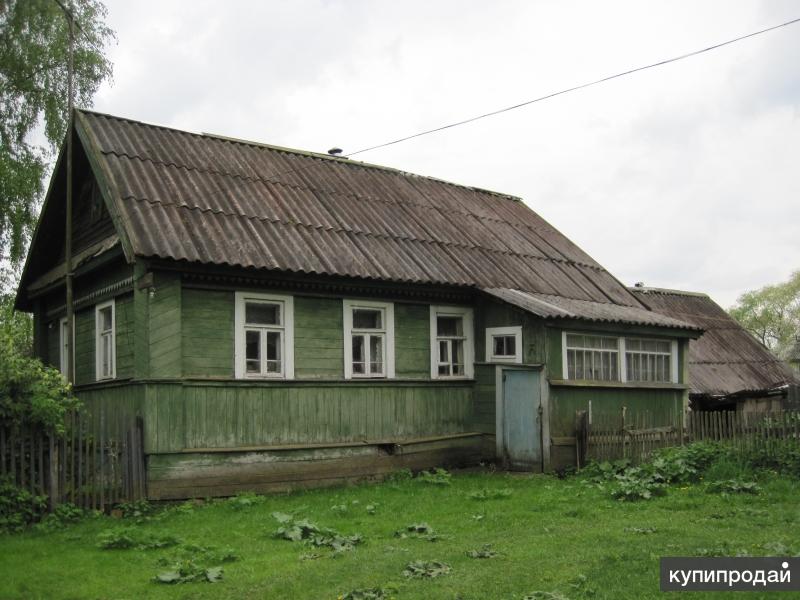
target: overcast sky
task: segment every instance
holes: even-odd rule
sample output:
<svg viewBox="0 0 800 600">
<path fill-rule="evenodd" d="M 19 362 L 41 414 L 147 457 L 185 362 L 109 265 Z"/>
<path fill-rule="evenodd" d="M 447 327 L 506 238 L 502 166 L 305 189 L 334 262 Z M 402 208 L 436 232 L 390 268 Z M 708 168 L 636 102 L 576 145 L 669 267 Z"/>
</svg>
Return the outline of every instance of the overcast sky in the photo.
<svg viewBox="0 0 800 600">
<path fill-rule="evenodd" d="M 706 46 L 800 16 L 797 1 L 518 1 L 246 1 L 108 0 L 109 23 L 117 32 L 118 44 L 110 50 L 116 76 L 96 97 L 96 110 L 165 125 L 317 151 L 338 146 L 349 152 Z M 628 285 L 641 280 L 647 285 L 705 291 L 727 308 L 742 291 L 787 279 L 800 263 L 800 23 L 697 57 L 557 98 L 465 126 L 358 156 L 363 160 L 516 195 Z"/>
</svg>

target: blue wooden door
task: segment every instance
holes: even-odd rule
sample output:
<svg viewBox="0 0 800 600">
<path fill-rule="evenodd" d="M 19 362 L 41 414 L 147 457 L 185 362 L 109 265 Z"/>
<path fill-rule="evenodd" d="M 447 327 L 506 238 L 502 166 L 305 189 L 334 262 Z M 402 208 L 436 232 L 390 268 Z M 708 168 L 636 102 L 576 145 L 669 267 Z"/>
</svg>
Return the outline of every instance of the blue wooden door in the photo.
<svg viewBox="0 0 800 600">
<path fill-rule="evenodd" d="M 504 454 L 509 467 L 513 469 L 540 471 L 542 467 L 540 398 L 540 371 L 507 369 L 503 374 L 503 414 Z"/>
</svg>

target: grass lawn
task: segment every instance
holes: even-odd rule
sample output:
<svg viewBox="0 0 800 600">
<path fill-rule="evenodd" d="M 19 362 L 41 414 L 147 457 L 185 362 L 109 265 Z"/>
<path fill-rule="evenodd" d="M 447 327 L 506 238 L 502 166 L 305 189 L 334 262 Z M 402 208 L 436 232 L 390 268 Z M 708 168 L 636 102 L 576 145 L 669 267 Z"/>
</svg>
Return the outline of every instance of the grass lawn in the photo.
<svg viewBox="0 0 800 600">
<path fill-rule="evenodd" d="M 417 479 L 269 496 L 250 505 L 236 499 L 172 506 L 147 521 L 96 516 L 52 532 L 34 530 L 0 538 L 0 598 L 277 598 L 332 599 L 354 589 L 394 585 L 398 599 L 518 599 L 533 591 L 555 592 L 567 598 L 643 599 L 659 597 L 658 558 L 665 555 L 771 555 L 800 552 L 800 481 L 764 475 L 761 495 L 722 495 L 706 493 L 703 485 L 671 486 L 666 496 L 630 503 L 610 499 L 609 493 L 575 478 L 560 480 L 550 476 L 482 472 L 454 474 L 450 485 L 434 485 Z M 143 535 L 175 535 L 185 543 L 234 549 L 240 560 L 224 564 L 224 579 L 219 583 L 156 584 L 151 578 L 167 569 L 156 562 L 174 555 L 177 548 L 103 550 L 96 545 L 102 531 L 125 526 Z M 276 511 L 290 513 L 347 535 L 361 533 L 365 540 L 353 550 L 333 557 L 330 550 L 273 537 L 279 524 L 271 514 Z M 451 566 L 451 572 L 433 579 L 408 579 L 401 574 L 408 563 L 417 560 L 439 560 Z M 424 521 L 443 537 L 434 540 L 395 537 L 396 530 Z M 470 558 L 465 553 L 489 543 L 499 555 L 486 559 Z M 469 494 L 482 490 L 510 490 L 510 495 L 493 499 L 474 499 Z"/>
</svg>

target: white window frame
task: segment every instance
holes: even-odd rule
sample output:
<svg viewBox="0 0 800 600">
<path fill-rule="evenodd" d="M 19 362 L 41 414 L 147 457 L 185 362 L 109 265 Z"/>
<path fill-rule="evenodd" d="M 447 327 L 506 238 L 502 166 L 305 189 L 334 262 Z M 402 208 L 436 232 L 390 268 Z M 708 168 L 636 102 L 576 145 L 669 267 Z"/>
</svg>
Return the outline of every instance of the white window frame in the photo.
<svg viewBox="0 0 800 600">
<path fill-rule="evenodd" d="M 486 362 L 522 364 L 522 326 L 509 326 L 507 327 L 495 327 L 486 329 Z M 494 348 L 493 337 L 508 337 L 512 335 L 515 339 L 515 346 L 516 350 L 514 356 L 498 356 L 494 355 Z"/>
<path fill-rule="evenodd" d="M 95 381 L 111 380 L 116 378 L 116 320 L 115 299 L 111 300 L 95 305 Z M 110 356 L 111 370 L 111 374 L 103 376 L 102 372 L 102 360 L 101 355 L 102 343 L 100 326 L 101 318 L 101 311 L 109 307 L 111 308 L 111 339 L 110 346 L 111 352 Z"/>
<path fill-rule="evenodd" d="M 67 362 L 68 362 L 64 336 L 64 331 L 67 325 L 67 317 L 63 317 L 58 321 L 59 335 L 59 370 L 64 377 L 67 378 Z M 75 314 L 73 317 L 72 342 L 73 356 L 75 355 Z M 73 380 L 74 382 L 75 366 L 75 361 L 73 357 Z"/>
<path fill-rule="evenodd" d="M 394 307 L 393 303 L 344 299 L 343 306 L 344 354 L 344 369 L 345 379 L 395 379 L 395 349 Z M 356 329 L 355 334 L 363 333 L 367 334 L 374 332 L 382 333 L 384 340 L 383 346 L 384 350 L 383 373 L 377 374 L 366 373 L 362 374 L 352 372 L 352 360 L 353 310 L 358 308 L 371 309 L 379 309 L 383 311 L 383 327 L 379 330 L 362 330 Z M 369 351 L 369 345 L 365 342 L 365 360 L 368 365 L 370 360 Z"/>
<path fill-rule="evenodd" d="M 620 338 L 622 357 L 622 371 L 625 375 L 625 381 L 629 381 L 633 383 L 649 383 L 653 384 L 664 383 L 678 383 L 678 346 L 676 340 L 668 340 L 650 337 L 627 336 Z M 629 379 L 627 373 L 627 354 L 628 352 L 626 343 L 628 339 L 643 341 L 670 342 L 670 374 L 669 381 L 665 382 L 643 381 Z M 635 351 L 631 350 L 630 352 L 640 354 L 656 354 L 663 355 L 666 353 L 642 351 Z"/>
<path fill-rule="evenodd" d="M 588 333 L 577 331 L 570 331 L 562 330 L 562 380 L 569 380 L 567 345 L 567 334 L 603 337 L 615 337 L 618 341 L 617 360 L 618 366 L 619 380 L 610 381 L 604 380 L 572 380 L 579 381 L 597 381 L 601 383 L 630 383 L 635 384 L 639 383 L 652 385 L 667 384 L 675 384 L 679 383 L 678 341 L 661 338 L 632 336 L 624 336 L 600 333 Z M 626 339 L 632 339 L 648 341 L 669 341 L 671 350 L 670 371 L 670 379 L 666 382 L 645 382 L 629 380 L 627 372 L 626 347 Z"/>
<path fill-rule="evenodd" d="M 294 379 L 294 316 L 293 297 L 289 296 L 243 291 L 235 291 L 234 347 L 235 377 L 239 379 L 256 380 L 289 380 Z M 245 325 L 245 305 L 248 300 L 259 302 L 269 302 L 281 305 L 282 325 L 274 328 L 282 331 L 282 360 L 280 373 L 268 374 L 247 374 L 246 370 Z"/>
<path fill-rule="evenodd" d="M 440 305 L 430 305 L 430 356 L 431 378 L 452 380 L 469 379 L 474 378 L 474 346 L 473 309 L 468 307 Z M 439 365 L 438 360 L 439 352 L 437 334 L 437 316 L 463 317 L 464 349 L 464 375 L 439 375 L 438 370 Z"/>
</svg>

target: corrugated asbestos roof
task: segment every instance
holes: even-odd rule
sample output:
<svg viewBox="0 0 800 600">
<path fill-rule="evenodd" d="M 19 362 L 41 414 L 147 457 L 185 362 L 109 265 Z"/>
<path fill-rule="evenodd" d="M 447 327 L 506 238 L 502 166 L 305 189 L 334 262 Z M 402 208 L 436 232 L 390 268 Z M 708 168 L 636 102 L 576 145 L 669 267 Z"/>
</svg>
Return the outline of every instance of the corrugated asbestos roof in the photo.
<svg viewBox="0 0 800 600">
<path fill-rule="evenodd" d="M 718 305 L 705 294 L 653 288 L 630 288 L 633 292 L 641 296 L 652 309 L 670 317 L 682 320 L 703 328 L 705 332 L 701 338 L 690 342 L 689 362 L 691 393 L 712 396 L 721 396 L 740 393 L 768 391 L 798 381 L 789 368 L 756 340 Z"/>
<path fill-rule="evenodd" d="M 625 306 L 571 299 L 557 296 L 530 293 L 512 289 L 484 289 L 483 291 L 508 303 L 544 318 L 582 319 L 598 322 L 618 322 L 649 326 L 668 327 L 695 330 L 703 329 L 680 320 L 638 307 Z"/>
<path fill-rule="evenodd" d="M 601 320 L 657 323 L 660 317 L 643 318 L 648 309 L 625 287 L 583 251 L 516 198 L 378 166 L 276 147 L 180 131 L 82 110 L 77 119 L 91 152 L 113 187 L 117 212 L 133 255 L 230 266 L 405 282 L 490 288 L 508 288 L 574 301 L 569 305 L 594 308 L 571 311 L 585 319 L 596 313 Z"/>
</svg>

